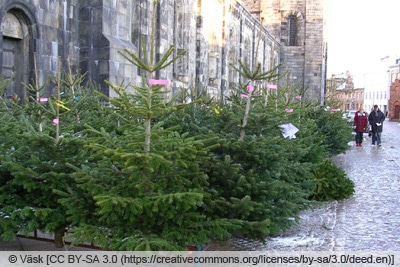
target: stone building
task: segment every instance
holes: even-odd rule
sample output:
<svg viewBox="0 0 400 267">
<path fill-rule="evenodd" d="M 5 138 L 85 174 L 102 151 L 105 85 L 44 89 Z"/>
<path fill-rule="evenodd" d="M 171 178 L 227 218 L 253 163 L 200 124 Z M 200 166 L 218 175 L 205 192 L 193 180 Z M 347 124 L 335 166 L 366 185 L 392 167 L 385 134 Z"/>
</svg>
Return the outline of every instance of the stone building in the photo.
<svg viewBox="0 0 400 267">
<path fill-rule="evenodd" d="M 395 79 L 393 83 L 391 84 L 390 89 L 389 109 L 389 112 L 388 110 L 390 120 L 399 121 L 400 121 L 400 81 L 399 79 Z"/>
<path fill-rule="evenodd" d="M 388 116 L 390 120 L 399 121 L 400 121 L 400 59 L 396 58 L 393 64 L 389 66 L 389 70 L 387 72 L 389 76 L 388 79 L 389 96 L 388 103 Z"/>
<path fill-rule="evenodd" d="M 288 73 L 290 81 L 306 89 L 305 96 L 310 99 L 320 100 L 323 105 L 326 88 L 325 82 L 326 78 L 327 48 L 326 35 L 325 26 L 326 28 L 326 13 L 327 5 L 324 0 L 287 0 L 283 1 L 277 0 L 241 0 L 244 4 L 253 15 L 258 18 L 271 34 L 272 36 L 276 37 L 282 46 L 280 55 L 281 73 Z"/>
<path fill-rule="evenodd" d="M 337 107 L 342 110 L 358 110 L 364 106 L 364 88 L 356 88 L 352 89 L 337 89 L 337 97 L 339 100 L 340 105 Z M 368 112 L 369 114 L 369 110 L 365 110 Z"/>
<path fill-rule="evenodd" d="M 234 0 L 158 0 L 154 6 L 152 0 L 1 0 L 0 5 L 0 72 L 6 79 L 14 73 L 15 77 L 6 92 L 8 96 L 16 94 L 24 99 L 28 96 L 24 85 L 34 81 L 40 86 L 45 86 L 45 94 L 52 94 L 54 90 L 50 84 L 46 85 L 46 79 L 61 70 L 72 69 L 73 74 L 80 70 L 87 75 L 87 80 L 96 84 L 108 96 L 116 95 L 103 80 L 108 80 L 115 84 L 139 83 L 143 72 L 120 55 L 119 51 L 126 49 L 142 57 L 141 46 L 149 48 L 153 17 L 155 14 L 155 56 L 158 60 L 174 43 L 176 54 L 183 50 L 188 51 L 184 56 L 166 68 L 156 73 L 156 78 L 168 80 L 172 92 L 185 88 L 194 88 L 203 90 L 220 99 L 229 94 L 230 87 L 240 80 L 239 74 L 229 65 L 240 60 L 251 65 L 261 62 L 264 72 L 282 63 L 281 71 L 287 71 L 291 81 L 306 89 L 305 97 L 323 102 L 325 86 L 326 58 L 326 46 L 324 38 L 323 0 L 286 1 L 283 6 L 279 0 L 238 1 Z"/>
<path fill-rule="evenodd" d="M 327 80 L 327 95 L 330 99 L 334 100 L 334 107 L 344 111 L 353 110 L 357 110 L 364 107 L 364 87 L 360 87 L 360 85 L 355 83 L 352 76 L 348 70 L 347 72 L 339 75 L 336 75 Z"/>
</svg>

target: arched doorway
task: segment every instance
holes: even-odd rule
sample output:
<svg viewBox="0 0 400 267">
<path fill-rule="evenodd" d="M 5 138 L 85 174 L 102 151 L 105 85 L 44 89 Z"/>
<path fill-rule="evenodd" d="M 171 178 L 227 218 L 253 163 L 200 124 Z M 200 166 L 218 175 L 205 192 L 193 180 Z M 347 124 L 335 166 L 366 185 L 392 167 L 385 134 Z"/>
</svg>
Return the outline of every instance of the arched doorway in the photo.
<svg viewBox="0 0 400 267">
<path fill-rule="evenodd" d="M 399 120 L 400 116 L 400 105 L 395 105 L 393 117 L 394 120 Z"/>
<path fill-rule="evenodd" d="M 5 97 L 10 98 L 17 95 L 21 100 L 23 102 L 27 100 L 27 93 L 24 84 L 28 84 L 30 80 L 30 75 L 29 71 L 32 63 L 30 59 L 30 43 L 32 39 L 30 27 L 22 11 L 17 9 L 10 9 L 1 20 L 0 29 L 2 36 L 2 59 L 0 63 L 0 72 L 4 79 L 8 79 L 14 76 L 13 80 L 8 86 L 5 92 Z"/>
</svg>

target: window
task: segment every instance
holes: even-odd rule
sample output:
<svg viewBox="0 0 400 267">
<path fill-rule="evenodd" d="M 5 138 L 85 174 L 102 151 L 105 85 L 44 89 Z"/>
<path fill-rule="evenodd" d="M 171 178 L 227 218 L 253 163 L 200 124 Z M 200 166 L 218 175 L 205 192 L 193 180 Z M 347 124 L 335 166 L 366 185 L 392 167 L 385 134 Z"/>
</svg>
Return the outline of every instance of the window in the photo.
<svg viewBox="0 0 400 267">
<path fill-rule="evenodd" d="M 292 15 L 293 16 L 289 16 L 288 22 L 289 30 L 288 28 L 289 38 L 289 46 L 296 46 L 297 28 L 297 19 L 296 17 Z"/>
<path fill-rule="evenodd" d="M 133 15 L 136 19 L 132 19 L 132 32 L 131 39 L 132 37 L 132 42 L 137 48 L 137 53 L 139 57 L 139 58 L 143 59 L 143 51 L 142 49 L 143 45 L 143 41 L 147 44 L 148 36 L 142 33 L 141 28 L 141 22 L 147 16 L 146 12 L 148 11 L 147 4 L 147 3 L 142 0 L 139 0 L 134 2 L 133 9 Z M 144 72 L 141 68 L 137 68 L 137 75 L 141 76 Z"/>
<path fill-rule="evenodd" d="M 182 52 L 186 50 L 187 51 L 187 47 L 189 42 L 189 38 L 190 38 L 188 29 L 186 28 L 190 23 L 188 16 L 186 12 L 185 0 L 175 1 L 175 8 L 174 12 L 175 16 L 174 21 L 175 27 L 174 38 L 174 42 L 176 49 L 175 56 Z M 187 74 L 188 68 L 188 58 L 187 53 L 179 58 L 174 62 L 173 69 L 173 73 L 175 78 L 182 81 L 186 81 Z"/>
<path fill-rule="evenodd" d="M 230 30 L 229 39 L 230 40 L 229 45 L 229 52 L 228 56 L 229 62 L 235 65 L 237 65 L 237 60 L 238 60 L 237 56 L 239 53 L 237 44 L 239 43 L 238 38 L 237 31 L 233 26 Z M 229 81 L 230 85 L 229 86 L 233 88 L 234 84 L 238 82 L 238 75 L 239 77 L 237 70 L 236 70 L 230 66 L 229 67 Z"/>
</svg>

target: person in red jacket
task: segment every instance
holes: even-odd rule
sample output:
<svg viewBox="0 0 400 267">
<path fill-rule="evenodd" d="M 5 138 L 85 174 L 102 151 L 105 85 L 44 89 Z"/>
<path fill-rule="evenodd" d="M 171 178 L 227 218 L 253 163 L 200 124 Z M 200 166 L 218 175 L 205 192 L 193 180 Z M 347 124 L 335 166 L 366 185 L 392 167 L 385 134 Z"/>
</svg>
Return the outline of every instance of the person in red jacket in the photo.
<svg viewBox="0 0 400 267">
<path fill-rule="evenodd" d="M 356 134 L 355 138 L 356 144 L 356 146 L 362 146 L 363 137 L 363 133 L 366 132 L 368 132 L 368 114 L 362 109 L 364 108 L 360 108 L 355 114 L 354 119 L 354 123 L 353 123 Z"/>
</svg>

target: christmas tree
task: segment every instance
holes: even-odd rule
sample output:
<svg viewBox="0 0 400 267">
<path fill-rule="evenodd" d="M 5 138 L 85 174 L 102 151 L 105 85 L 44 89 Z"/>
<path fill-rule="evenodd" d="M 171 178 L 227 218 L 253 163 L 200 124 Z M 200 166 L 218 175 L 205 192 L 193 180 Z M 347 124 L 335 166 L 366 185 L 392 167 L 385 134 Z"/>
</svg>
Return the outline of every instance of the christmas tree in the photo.
<svg viewBox="0 0 400 267">
<path fill-rule="evenodd" d="M 58 192 L 64 192 L 75 188 L 75 181 L 71 175 L 74 170 L 67 165 L 79 165 L 86 160 L 86 155 L 82 153 L 86 138 L 82 132 L 84 123 L 107 125 L 99 119 L 112 116 L 111 112 L 105 110 L 100 99 L 84 88 L 80 86 L 85 76 L 79 73 L 72 75 L 71 71 L 61 77 L 61 69 L 57 77 L 53 77 L 41 86 L 34 82 L 26 86 L 30 96 L 29 102 L 21 103 L 18 98 L 2 101 L 2 115 L 4 123 L 1 129 L 2 145 L 0 193 L 1 203 L 0 208 L 2 216 L 0 217 L 1 235 L 5 240 L 12 240 L 19 234 L 27 235 L 38 230 L 47 233 L 55 233 L 55 244 L 58 248 L 64 245 L 63 236 L 66 228 L 70 226 L 70 222 L 66 213 L 67 208 L 59 203 L 60 196 Z M 44 89 L 49 84 L 55 85 L 56 93 L 48 96 Z"/>
<path fill-rule="evenodd" d="M 118 116 L 118 129 L 113 132 L 88 126 L 87 154 L 90 154 L 85 164 L 74 166 L 76 182 L 80 191 L 65 193 L 65 197 L 61 202 L 67 209 L 74 226 L 70 231 L 75 243 L 91 242 L 108 249 L 119 250 L 180 250 L 189 245 L 199 245 L 216 236 L 226 237 L 235 226 L 235 222 L 229 221 L 223 218 L 212 218 L 207 216 L 205 204 L 211 196 L 204 190 L 208 185 L 207 176 L 199 166 L 208 158 L 209 151 L 217 145 L 216 138 L 202 138 L 179 132 L 179 126 L 166 127 L 164 120 L 173 113 L 178 113 L 185 105 L 179 105 L 165 100 L 167 80 L 156 77 L 156 72 L 167 67 L 182 54 L 172 57 L 176 48 L 171 45 L 159 61 L 155 61 L 154 31 L 151 38 L 149 53 L 145 44 L 142 48 L 143 58 L 128 50 L 119 52 L 130 62 L 145 72 L 140 86 L 130 85 L 126 87 L 109 83 L 110 87 L 117 93 L 118 97 L 108 99 L 113 110 Z"/>
</svg>

